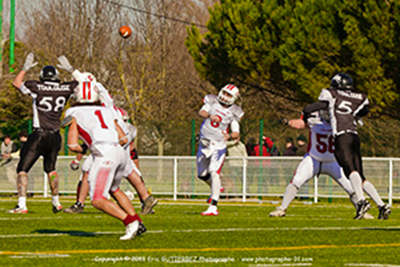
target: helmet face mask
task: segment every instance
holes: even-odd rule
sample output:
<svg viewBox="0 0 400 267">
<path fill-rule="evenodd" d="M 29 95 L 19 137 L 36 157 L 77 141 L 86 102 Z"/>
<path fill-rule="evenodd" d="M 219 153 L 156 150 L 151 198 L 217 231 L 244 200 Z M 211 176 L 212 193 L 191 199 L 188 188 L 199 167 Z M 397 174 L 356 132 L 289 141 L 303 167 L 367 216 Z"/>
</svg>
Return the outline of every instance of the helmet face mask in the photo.
<svg viewBox="0 0 400 267">
<path fill-rule="evenodd" d="M 42 82 L 47 81 L 58 82 L 60 81 L 59 76 L 58 70 L 53 66 L 51 65 L 47 65 L 41 70 L 40 75 L 40 79 Z"/>
<path fill-rule="evenodd" d="M 228 84 L 221 89 L 218 94 L 218 101 L 223 104 L 229 106 L 233 104 L 239 98 L 240 94 L 239 95 L 239 90 L 236 86 L 232 84 Z"/>
<path fill-rule="evenodd" d="M 330 86 L 331 89 L 348 90 L 352 90 L 353 88 L 353 82 L 352 78 L 348 75 L 344 73 L 338 73 L 332 78 Z"/>
</svg>

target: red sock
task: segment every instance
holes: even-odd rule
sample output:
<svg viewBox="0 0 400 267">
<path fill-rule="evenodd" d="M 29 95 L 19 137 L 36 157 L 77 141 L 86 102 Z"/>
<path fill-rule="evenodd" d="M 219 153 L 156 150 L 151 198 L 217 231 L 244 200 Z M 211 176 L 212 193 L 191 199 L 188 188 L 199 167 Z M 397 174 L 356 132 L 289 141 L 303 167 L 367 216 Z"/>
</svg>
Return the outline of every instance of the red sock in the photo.
<svg viewBox="0 0 400 267">
<path fill-rule="evenodd" d="M 137 220 L 140 222 L 142 222 L 142 221 L 138 215 L 136 213 L 133 217 L 132 215 L 127 215 L 127 216 L 123 221 L 124 225 L 126 226 L 131 223 Z"/>
</svg>

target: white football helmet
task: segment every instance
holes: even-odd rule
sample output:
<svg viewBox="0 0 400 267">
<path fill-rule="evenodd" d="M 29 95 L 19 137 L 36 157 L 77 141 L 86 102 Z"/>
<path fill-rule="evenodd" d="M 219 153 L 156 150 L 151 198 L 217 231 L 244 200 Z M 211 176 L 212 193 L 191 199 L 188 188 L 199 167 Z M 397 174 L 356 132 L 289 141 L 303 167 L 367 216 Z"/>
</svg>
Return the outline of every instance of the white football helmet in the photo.
<svg viewBox="0 0 400 267">
<path fill-rule="evenodd" d="M 85 81 L 81 83 L 80 83 L 75 92 L 75 98 L 76 102 L 81 103 L 94 103 L 98 101 L 100 101 L 100 96 L 99 91 L 95 83 L 89 81 Z"/>
<path fill-rule="evenodd" d="M 219 91 L 218 96 L 218 101 L 221 102 L 221 103 L 229 106 L 233 104 L 240 96 L 238 87 L 232 84 L 227 84 Z M 226 94 L 230 95 L 232 97 L 227 96 Z"/>
<path fill-rule="evenodd" d="M 124 121 L 128 121 L 130 119 L 129 115 L 125 109 L 118 107 L 117 110 L 118 112 L 121 116 Z"/>
<path fill-rule="evenodd" d="M 95 83 L 97 82 L 95 76 L 92 74 L 88 72 L 83 72 L 82 74 L 83 78 L 83 82 L 84 81 Z"/>
</svg>

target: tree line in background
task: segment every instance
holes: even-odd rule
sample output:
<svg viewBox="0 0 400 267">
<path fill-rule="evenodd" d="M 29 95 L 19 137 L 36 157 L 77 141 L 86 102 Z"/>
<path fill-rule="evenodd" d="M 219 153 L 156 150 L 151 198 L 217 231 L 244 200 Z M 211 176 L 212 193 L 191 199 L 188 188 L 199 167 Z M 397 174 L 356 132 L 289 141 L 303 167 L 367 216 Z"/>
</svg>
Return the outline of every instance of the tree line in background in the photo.
<svg viewBox="0 0 400 267">
<path fill-rule="evenodd" d="M 364 155 L 377 156 L 399 156 L 397 134 L 399 128 L 400 108 L 400 77 L 399 73 L 400 59 L 400 2 L 391 0 L 316 0 L 286 1 L 280 0 L 258 1 L 221 0 L 221 4 L 217 5 L 211 10 L 206 33 L 201 33 L 199 27 L 193 26 L 188 30 L 186 45 L 195 63 L 196 68 L 202 78 L 217 86 L 221 86 L 227 80 L 236 83 L 244 92 L 243 96 L 246 100 L 248 95 L 263 94 L 266 100 L 262 108 L 274 109 L 279 116 L 288 116 L 306 104 L 316 101 L 322 88 L 327 88 L 333 75 L 342 71 L 352 76 L 357 90 L 367 93 L 370 99 L 372 112 L 365 120 L 365 126 L 360 129 Z"/>
<path fill-rule="evenodd" d="M 365 156 L 400 156 L 396 133 L 398 129 L 399 79 L 397 75 L 399 49 L 398 4 L 393 1 L 335 1 L 331 0 L 311 1 L 242 1 L 188 0 L 134 1 L 111 1 L 124 6 L 112 4 L 108 1 L 51 0 L 38 2 L 34 10 L 18 6 L 16 15 L 25 19 L 17 26 L 15 73 L 8 74 L 8 43 L 3 48 L 3 75 L 0 80 L 0 124 L 3 134 L 11 134 L 15 137 L 20 129 L 25 127 L 31 116 L 31 100 L 10 85 L 29 52 L 34 52 L 39 65 L 28 72 L 26 79 L 38 79 L 40 68 L 48 64 L 57 65 L 57 56 L 64 54 L 77 69 L 93 73 L 99 82 L 103 83 L 113 96 L 117 105 L 127 110 L 138 129 L 138 148 L 141 155 L 191 155 L 192 119 L 196 119 L 196 133 L 201 122 L 197 114 L 202 104 L 202 98 L 209 93 L 216 94 L 220 87 L 229 82 L 237 83 L 242 94 L 241 104 L 245 112 L 241 127 L 241 138 L 244 143 L 251 137 L 258 139 L 260 119 L 264 119 L 264 134 L 274 139 L 281 151 L 287 136 L 295 137 L 308 131 L 296 131 L 277 125 L 280 117 L 298 118 L 304 105 L 315 101 L 321 89 L 328 86 L 331 77 L 337 72 L 346 72 L 353 76 L 358 89 L 369 94 L 373 110 L 360 131 Z M 129 25 L 134 31 L 129 39 L 120 38 L 117 31 L 121 25 Z M 72 79 L 68 73 L 61 71 L 61 78 L 66 81 Z M 208 27 L 189 26 L 181 21 L 188 21 Z M 145 12 L 139 12 L 125 7 L 130 6 Z"/>
</svg>

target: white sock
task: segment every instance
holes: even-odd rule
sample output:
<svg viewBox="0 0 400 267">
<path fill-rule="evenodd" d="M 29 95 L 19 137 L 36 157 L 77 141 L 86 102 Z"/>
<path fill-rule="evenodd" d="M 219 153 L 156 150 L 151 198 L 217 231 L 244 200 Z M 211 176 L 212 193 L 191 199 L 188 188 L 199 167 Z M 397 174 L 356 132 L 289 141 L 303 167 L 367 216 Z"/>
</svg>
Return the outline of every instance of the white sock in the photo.
<svg viewBox="0 0 400 267">
<path fill-rule="evenodd" d="M 19 208 L 25 208 L 26 206 L 26 197 L 18 197 L 18 204 Z"/>
<path fill-rule="evenodd" d="M 59 201 L 59 196 L 58 195 L 56 196 L 52 196 L 52 203 L 54 206 L 58 206 L 60 204 Z"/>
<path fill-rule="evenodd" d="M 350 196 L 350 199 L 352 203 L 356 209 L 357 211 L 357 201 L 358 199 L 355 193 L 352 194 L 348 196 Z"/>
<path fill-rule="evenodd" d="M 376 189 L 373 184 L 368 181 L 365 181 L 363 184 L 364 193 L 365 191 L 370 197 L 377 205 L 379 207 L 383 205 L 384 205 L 384 203 L 378 193 Z"/>
<path fill-rule="evenodd" d="M 218 201 L 219 199 L 221 186 L 220 175 L 215 172 L 212 172 L 211 177 L 211 198 L 214 200 Z"/>
<path fill-rule="evenodd" d="M 350 181 L 357 197 L 357 202 L 358 202 L 365 199 L 362 188 L 362 180 L 358 172 L 354 171 L 350 174 L 349 179 Z"/>
<path fill-rule="evenodd" d="M 295 197 L 299 189 L 292 184 L 291 182 L 286 188 L 282 202 L 281 207 L 285 210 L 286 210 Z"/>
</svg>

